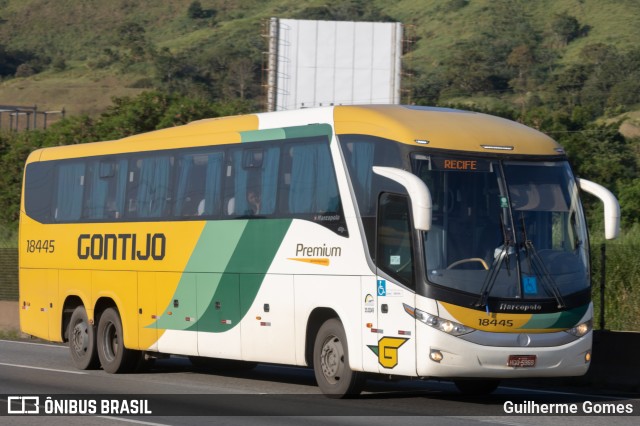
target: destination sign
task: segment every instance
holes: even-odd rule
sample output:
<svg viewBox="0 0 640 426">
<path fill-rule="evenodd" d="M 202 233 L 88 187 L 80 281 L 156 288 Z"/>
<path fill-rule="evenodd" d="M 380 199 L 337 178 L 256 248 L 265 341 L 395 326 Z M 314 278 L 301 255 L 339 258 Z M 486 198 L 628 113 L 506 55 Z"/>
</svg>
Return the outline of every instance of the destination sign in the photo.
<svg viewBox="0 0 640 426">
<path fill-rule="evenodd" d="M 490 160 L 466 158 L 462 157 L 458 158 L 436 157 L 431 157 L 431 166 L 433 170 L 465 171 L 472 172 L 487 172 L 491 171 L 491 164 Z"/>
</svg>

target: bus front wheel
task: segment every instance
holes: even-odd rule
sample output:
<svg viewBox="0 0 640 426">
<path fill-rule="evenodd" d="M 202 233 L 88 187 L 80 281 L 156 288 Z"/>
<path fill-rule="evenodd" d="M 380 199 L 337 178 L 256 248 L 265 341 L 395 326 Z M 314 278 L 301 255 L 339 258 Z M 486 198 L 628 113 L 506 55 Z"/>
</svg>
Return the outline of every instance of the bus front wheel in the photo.
<svg viewBox="0 0 640 426">
<path fill-rule="evenodd" d="M 313 364 L 315 376 L 318 384 L 323 393 L 330 397 L 341 398 L 357 396 L 361 391 L 364 381 L 362 373 L 352 371 L 349 366 L 349 358 L 346 335 L 341 322 L 334 318 L 326 321 L 320 328 L 315 340 L 313 356 Z"/>
<path fill-rule="evenodd" d="M 132 371 L 135 367 L 139 357 L 138 351 L 128 349 L 124 347 L 122 323 L 118 311 L 113 308 L 107 308 L 100 317 L 97 330 L 97 350 L 99 359 L 103 369 L 109 373 L 124 373 Z"/>
<path fill-rule="evenodd" d="M 80 370 L 94 369 L 99 367 L 96 346 L 95 329 L 93 325 L 89 323 L 86 311 L 83 306 L 77 306 L 73 312 L 69 323 L 67 332 L 69 340 L 70 353 L 75 366 Z"/>
</svg>

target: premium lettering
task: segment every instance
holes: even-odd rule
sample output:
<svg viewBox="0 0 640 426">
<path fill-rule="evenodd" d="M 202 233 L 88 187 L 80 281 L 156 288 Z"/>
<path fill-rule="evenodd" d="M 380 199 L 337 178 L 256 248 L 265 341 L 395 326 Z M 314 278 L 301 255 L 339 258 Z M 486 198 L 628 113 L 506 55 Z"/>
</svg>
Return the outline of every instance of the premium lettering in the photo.
<svg viewBox="0 0 640 426">
<path fill-rule="evenodd" d="M 327 247 L 325 243 L 321 246 L 306 246 L 303 244 L 297 244 L 296 249 L 296 256 L 319 257 L 334 257 L 341 256 L 341 247 Z"/>
<path fill-rule="evenodd" d="M 160 233 L 153 234 L 147 233 L 146 235 L 128 234 L 82 234 L 78 237 L 77 254 L 79 259 L 108 260 L 160 260 L 164 259 L 166 252 L 166 238 L 164 234 Z"/>
</svg>

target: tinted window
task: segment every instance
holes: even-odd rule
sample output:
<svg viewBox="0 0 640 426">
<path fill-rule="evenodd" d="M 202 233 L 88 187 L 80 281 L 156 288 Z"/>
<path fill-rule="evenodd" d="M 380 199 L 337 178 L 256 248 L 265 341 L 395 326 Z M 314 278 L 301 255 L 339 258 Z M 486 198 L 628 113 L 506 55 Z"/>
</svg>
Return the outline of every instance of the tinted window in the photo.
<svg viewBox="0 0 640 426">
<path fill-rule="evenodd" d="M 177 162 L 177 181 L 175 191 L 173 214 L 177 217 L 212 216 L 220 214 L 222 199 L 222 184 L 224 164 L 224 152 L 205 153 L 191 153 L 180 155 Z"/>
<path fill-rule="evenodd" d="M 413 287 L 414 280 L 413 259 L 411 240 L 411 230 L 408 197 L 384 193 L 380 197 L 378 214 L 377 257 L 376 263 L 379 268 L 402 283 Z"/>
<path fill-rule="evenodd" d="M 319 144 L 303 144 L 291 146 L 291 183 L 289 189 L 289 211 L 294 214 L 301 213 L 333 213 L 337 212 L 339 201 L 338 190 L 329 150 L 327 145 Z"/>
<path fill-rule="evenodd" d="M 53 215 L 55 220 L 64 222 L 71 221 L 76 221 L 80 219 L 82 212 L 82 207 L 85 185 L 85 171 L 86 165 L 82 162 L 73 162 L 69 163 L 60 164 L 57 171 L 57 186 L 56 184 L 57 193 L 56 202 Z"/>
<path fill-rule="evenodd" d="M 118 160 L 93 160 L 88 163 L 88 173 L 87 186 L 83 212 L 83 218 L 92 219 L 119 219 L 124 212 L 126 183 L 127 179 L 127 159 L 120 159 Z"/>
<path fill-rule="evenodd" d="M 236 216 L 271 215 L 275 212 L 280 156 L 280 147 L 266 147 L 262 148 L 238 149 L 233 151 L 231 155 L 232 160 L 231 167 L 231 184 L 227 201 L 227 209 L 226 214 Z"/>
<path fill-rule="evenodd" d="M 28 215 L 43 222 L 82 222 L 160 220 L 182 220 L 240 218 L 252 216 L 260 218 L 297 218 L 313 221 L 344 236 L 348 235 L 343 215 L 334 167 L 327 137 L 308 137 L 277 141 L 204 148 L 193 148 L 34 163 L 27 166 L 25 186 L 25 204 Z"/>
</svg>

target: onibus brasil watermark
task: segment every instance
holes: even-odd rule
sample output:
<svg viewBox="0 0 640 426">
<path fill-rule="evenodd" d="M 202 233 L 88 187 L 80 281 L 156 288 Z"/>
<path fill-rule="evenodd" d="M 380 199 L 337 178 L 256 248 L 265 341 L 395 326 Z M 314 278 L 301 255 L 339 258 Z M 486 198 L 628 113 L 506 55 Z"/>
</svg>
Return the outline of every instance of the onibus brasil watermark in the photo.
<svg viewBox="0 0 640 426">
<path fill-rule="evenodd" d="M 37 396 L 7 396 L 7 414 L 12 415 L 146 415 L 153 414 L 149 407 L 149 402 L 147 399 L 125 398 L 119 396 L 112 398 L 101 398 L 95 399 L 82 397 L 74 398 L 67 396 L 63 398 L 53 397 L 49 396 L 45 397 Z"/>
</svg>

